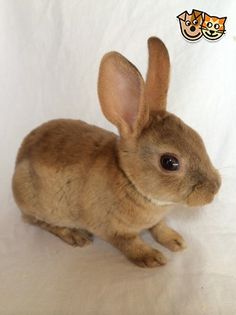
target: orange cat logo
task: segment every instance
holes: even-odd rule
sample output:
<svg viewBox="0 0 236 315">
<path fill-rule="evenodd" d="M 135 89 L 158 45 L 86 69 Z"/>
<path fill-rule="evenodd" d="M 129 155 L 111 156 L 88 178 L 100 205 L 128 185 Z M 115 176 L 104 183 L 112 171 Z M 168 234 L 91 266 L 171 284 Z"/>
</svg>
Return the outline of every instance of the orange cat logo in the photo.
<svg viewBox="0 0 236 315">
<path fill-rule="evenodd" d="M 220 38 L 225 32 L 225 22 L 227 18 L 226 17 L 220 18 L 213 16 L 209 16 L 209 15 L 205 13 L 204 20 L 201 27 L 203 36 L 208 39 L 211 40 L 216 40 Z"/>
<path fill-rule="evenodd" d="M 203 36 L 209 40 L 216 40 L 222 37 L 223 34 L 225 34 L 225 22 L 227 17 L 220 18 L 215 16 L 211 16 L 204 12 L 193 9 L 190 15 L 186 10 L 177 16 L 179 20 L 181 32 L 185 39 L 189 41 L 195 41 L 199 40 Z"/>
</svg>

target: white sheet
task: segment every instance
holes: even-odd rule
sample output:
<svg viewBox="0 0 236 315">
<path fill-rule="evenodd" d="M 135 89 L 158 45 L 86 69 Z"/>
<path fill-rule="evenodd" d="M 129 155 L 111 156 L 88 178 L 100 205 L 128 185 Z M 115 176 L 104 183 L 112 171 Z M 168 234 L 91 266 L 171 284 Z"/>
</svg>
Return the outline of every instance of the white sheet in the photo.
<svg viewBox="0 0 236 315">
<path fill-rule="evenodd" d="M 236 203 L 235 192 L 236 170 L 236 131 L 235 124 L 236 78 L 236 4 L 235 0 L 221 1 L 169 1 L 147 0 L 143 1 L 81 0 L 0 0 L 0 164 L 1 192 L 0 247 L 0 315 L 46 314 L 51 315 L 93 314 L 100 315 L 116 314 L 205 315 L 236 315 L 236 253 Z M 188 244 L 188 250 L 175 254 L 163 249 L 169 260 L 167 266 L 153 270 L 144 270 L 131 264 L 111 246 L 97 239 L 92 246 L 82 249 L 70 247 L 48 233 L 21 221 L 20 214 L 13 200 L 10 185 L 16 152 L 22 139 L 32 128 L 47 120 L 60 117 L 78 118 L 110 129 L 114 129 L 102 115 L 97 101 L 96 82 L 99 63 L 103 54 L 110 50 L 117 50 L 129 58 L 145 75 L 147 60 L 146 38 L 154 34 L 163 39 L 168 47 L 172 63 L 172 74 L 169 98 L 169 110 L 177 114 L 202 134 L 214 164 L 220 169 L 223 179 L 223 186 L 214 203 L 200 210 L 178 209 L 169 218 L 170 224 L 183 234 Z M 183 10 L 201 9 L 213 15 L 227 16 L 226 34 L 220 41 L 212 43 L 203 39 L 196 43 L 188 43 L 182 37 L 176 17 Z M 161 248 L 146 234 L 145 239 L 154 246 Z"/>
</svg>

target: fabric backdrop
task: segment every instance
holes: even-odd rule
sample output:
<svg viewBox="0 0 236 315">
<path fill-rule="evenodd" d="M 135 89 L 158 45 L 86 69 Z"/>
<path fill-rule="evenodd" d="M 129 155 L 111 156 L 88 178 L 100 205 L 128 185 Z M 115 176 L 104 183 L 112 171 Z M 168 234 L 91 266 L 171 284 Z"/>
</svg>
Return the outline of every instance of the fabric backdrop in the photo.
<svg viewBox="0 0 236 315">
<path fill-rule="evenodd" d="M 236 109 L 235 105 L 236 95 L 236 4 L 235 0 L 221 1 L 200 0 L 196 1 L 120 0 L 0 0 L 0 169 L 0 315 L 67 315 L 82 314 L 111 315 L 115 314 L 206 315 L 236 315 L 236 240 L 236 194 L 235 190 L 236 172 L 236 129 L 235 125 Z M 178 115 L 201 134 L 214 164 L 221 171 L 223 183 L 220 193 L 212 204 L 200 209 L 175 209 L 168 219 L 171 225 L 183 234 L 188 244 L 188 249 L 178 253 L 172 253 L 155 243 L 148 234 L 143 235 L 147 242 L 162 250 L 169 260 L 166 267 L 148 270 L 139 268 L 131 264 L 113 247 L 97 238 L 92 246 L 84 248 L 72 248 L 52 235 L 36 227 L 23 223 L 11 193 L 11 181 L 16 153 L 22 138 L 33 128 L 45 121 L 61 117 L 78 118 L 111 130 L 115 130 L 102 114 L 98 102 L 96 86 L 99 63 L 104 53 L 110 50 L 117 50 L 131 60 L 145 76 L 147 64 L 146 39 L 154 35 L 162 38 L 168 47 L 172 64 L 170 91 L 168 101 L 169 111 Z M 202 39 L 195 43 L 187 42 L 181 34 L 176 16 L 186 10 L 198 9 L 220 17 L 227 16 L 226 33 L 219 41 L 212 42 Z"/>
</svg>

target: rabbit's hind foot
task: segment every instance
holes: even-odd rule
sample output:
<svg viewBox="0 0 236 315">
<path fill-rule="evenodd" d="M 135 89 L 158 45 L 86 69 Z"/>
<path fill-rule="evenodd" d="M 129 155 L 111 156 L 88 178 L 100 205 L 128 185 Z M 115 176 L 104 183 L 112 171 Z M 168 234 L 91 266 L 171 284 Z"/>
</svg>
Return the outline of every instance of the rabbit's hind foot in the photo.
<svg viewBox="0 0 236 315">
<path fill-rule="evenodd" d="M 39 220 L 31 216 L 25 215 L 23 215 L 24 220 L 28 222 L 29 223 L 40 226 L 43 229 L 48 231 L 53 234 L 57 236 L 70 245 L 82 247 L 90 244 L 93 240 L 93 235 L 89 232 L 87 230 L 63 227 L 55 226 Z"/>
</svg>

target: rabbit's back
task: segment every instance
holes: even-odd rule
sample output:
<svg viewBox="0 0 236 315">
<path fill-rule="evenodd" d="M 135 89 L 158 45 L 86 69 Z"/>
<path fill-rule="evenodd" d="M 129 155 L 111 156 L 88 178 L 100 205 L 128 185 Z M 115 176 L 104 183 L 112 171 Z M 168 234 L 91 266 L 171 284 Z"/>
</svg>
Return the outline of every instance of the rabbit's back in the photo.
<svg viewBox="0 0 236 315">
<path fill-rule="evenodd" d="M 81 161 L 84 163 L 88 164 L 94 160 L 108 142 L 115 141 L 116 135 L 101 128 L 91 125 L 79 120 L 65 119 L 59 119 L 57 120 L 53 120 L 43 124 L 29 133 L 25 138 L 18 152 L 16 164 L 20 163 L 23 159 L 28 159 L 35 162 L 39 162 L 48 166 L 59 167 L 67 166 L 77 164 Z"/>
<path fill-rule="evenodd" d="M 13 192 L 18 205 L 24 214 L 36 217 L 41 220 L 49 221 L 49 217 L 53 220 L 52 224 L 69 226 L 73 215 L 74 209 L 83 209 L 81 194 L 88 178 L 95 169 L 103 169 L 102 163 L 106 163 L 108 159 L 113 159 L 113 153 L 115 146 L 116 135 L 112 133 L 78 120 L 61 119 L 47 122 L 32 131 L 24 140 L 20 148 L 17 156 L 15 172 L 13 178 Z M 56 215 L 52 215 L 52 209 Z M 65 216 L 65 209 L 68 210 Z"/>
</svg>

